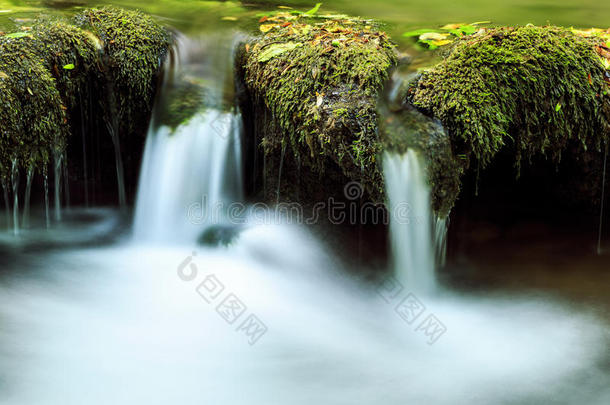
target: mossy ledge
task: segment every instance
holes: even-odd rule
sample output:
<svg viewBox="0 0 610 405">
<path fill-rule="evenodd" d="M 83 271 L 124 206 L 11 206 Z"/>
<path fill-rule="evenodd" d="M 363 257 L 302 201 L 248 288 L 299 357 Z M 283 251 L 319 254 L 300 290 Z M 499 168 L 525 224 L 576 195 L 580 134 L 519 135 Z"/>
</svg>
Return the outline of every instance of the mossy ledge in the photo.
<svg viewBox="0 0 610 405">
<path fill-rule="evenodd" d="M 381 199 L 383 194 L 378 160 L 381 149 L 377 128 L 377 98 L 388 76 L 389 69 L 396 64 L 396 55 L 393 44 L 375 22 L 344 16 L 317 16 L 289 13 L 281 13 L 261 19 L 263 35 L 251 39 L 243 45 L 236 60 L 238 76 L 243 79 L 242 110 L 252 118 L 245 127 L 253 127 L 254 134 L 246 134 L 254 155 L 264 155 L 247 163 L 254 166 L 253 172 L 265 178 L 265 199 L 298 200 L 302 202 L 327 197 L 334 192 L 343 190 L 343 186 L 351 180 L 360 181 L 372 199 Z"/>
<path fill-rule="evenodd" d="M 591 154 L 604 157 L 600 152 L 610 136 L 610 75 L 604 66 L 604 59 L 610 55 L 602 40 L 594 36 L 586 37 L 564 28 L 527 26 L 488 29 L 459 40 L 446 51 L 444 58 L 439 64 L 423 72 L 412 84 L 407 93 L 407 101 L 421 111 L 440 120 L 449 133 L 457 179 L 469 168 L 484 170 L 501 150 L 513 153 L 517 176 L 523 161 L 529 162 L 534 158 L 543 157 L 559 164 L 563 154 L 577 155 L 584 161 L 591 159 Z M 446 212 L 454 203 L 459 193 L 452 193 L 441 204 Z"/>
<path fill-rule="evenodd" d="M 89 9 L 76 16 L 73 21 L 44 18 L 37 21 L 33 28 L 24 27 L 23 31 L 0 35 L 0 118 L 3 124 L 0 130 L 0 175 L 6 180 L 12 167 L 45 170 L 50 158 L 64 153 L 68 142 L 80 142 L 80 137 L 69 137 L 76 132 L 89 136 L 91 132 L 106 127 L 107 131 L 116 130 L 120 139 L 128 143 L 135 134 L 143 135 L 149 119 L 161 67 L 171 45 L 171 34 L 151 18 L 138 12 L 109 7 L 99 9 Z M 107 143 L 111 145 L 111 139 L 107 136 Z"/>
</svg>

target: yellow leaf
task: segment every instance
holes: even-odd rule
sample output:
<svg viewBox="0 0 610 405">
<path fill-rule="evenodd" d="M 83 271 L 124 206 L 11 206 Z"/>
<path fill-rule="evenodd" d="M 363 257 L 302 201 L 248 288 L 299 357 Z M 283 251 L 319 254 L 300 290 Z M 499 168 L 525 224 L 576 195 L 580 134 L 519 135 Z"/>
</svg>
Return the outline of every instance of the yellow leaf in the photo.
<svg viewBox="0 0 610 405">
<path fill-rule="evenodd" d="M 222 17 L 221 20 L 226 21 L 237 21 L 238 19 L 238 18 L 230 16 L 224 16 L 226 17 Z"/>
<path fill-rule="evenodd" d="M 456 23 L 452 24 L 448 24 L 441 27 L 441 29 L 450 30 L 454 30 L 459 28 L 461 26 L 466 24 L 463 23 Z"/>
<path fill-rule="evenodd" d="M 279 27 L 275 24 L 264 24 L 259 27 L 259 28 L 261 32 L 265 33 L 271 30 L 276 27 Z"/>
<path fill-rule="evenodd" d="M 431 32 L 429 33 L 425 33 L 421 35 L 420 35 L 419 39 L 423 41 L 428 40 L 438 40 L 436 41 L 445 40 L 449 35 L 450 34 L 437 33 Z"/>
<path fill-rule="evenodd" d="M 437 46 L 441 46 L 446 45 L 452 42 L 451 40 L 433 40 L 432 43 Z"/>
</svg>

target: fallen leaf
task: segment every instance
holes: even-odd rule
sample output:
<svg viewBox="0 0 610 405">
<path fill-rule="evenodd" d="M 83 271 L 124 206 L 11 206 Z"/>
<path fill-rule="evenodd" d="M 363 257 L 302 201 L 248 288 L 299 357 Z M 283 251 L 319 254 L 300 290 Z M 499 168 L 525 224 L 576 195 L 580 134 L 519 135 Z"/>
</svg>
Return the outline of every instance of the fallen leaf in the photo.
<svg viewBox="0 0 610 405">
<path fill-rule="evenodd" d="M 226 21 L 237 21 L 238 19 L 237 17 L 229 16 L 224 16 L 226 17 L 222 17 L 221 20 Z"/>
<path fill-rule="evenodd" d="M 32 37 L 32 34 L 27 32 L 16 32 L 14 33 L 8 34 L 4 37 L 9 38 L 19 38 L 28 37 Z"/>
<path fill-rule="evenodd" d="M 265 33 L 278 26 L 275 24 L 264 24 L 259 27 L 259 28 L 261 32 Z"/>
<path fill-rule="evenodd" d="M 287 43 L 275 44 L 269 46 L 261 52 L 257 58 L 258 62 L 266 62 L 271 59 L 281 54 L 299 47 L 302 46 L 302 43 L 288 42 Z"/>
<path fill-rule="evenodd" d="M 435 30 L 427 29 L 419 29 L 417 30 L 411 31 L 403 33 L 402 36 L 405 37 L 418 37 L 421 35 L 433 32 L 437 32 Z"/>
<path fill-rule="evenodd" d="M 460 28 L 460 26 L 465 25 L 465 23 L 456 23 L 452 24 L 447 24 L 441 27 L 441 29 L 450 30 L 454 30 Z"/>
<path fill-rule="evenodd" d="M 429 32 L 421 35 L 420 35 L 419 39 L 423 41 L 432 40 L 440 41 L 448 38 L 449 34 L 430 32 Z"/>
</svg>

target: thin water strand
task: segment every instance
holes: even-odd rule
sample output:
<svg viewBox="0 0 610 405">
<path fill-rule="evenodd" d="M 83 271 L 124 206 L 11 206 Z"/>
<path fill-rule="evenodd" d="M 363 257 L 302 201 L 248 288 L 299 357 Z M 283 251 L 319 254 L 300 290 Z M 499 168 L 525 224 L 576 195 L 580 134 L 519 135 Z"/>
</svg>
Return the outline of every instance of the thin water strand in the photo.
<svg viewBox="0 0 610 405">
<path fill-rule="evenodd" d="M 64 151 L 64 153 L 62 156 L 63 183 L 64 195 L 64 200 L 65 208 L 68 209 L 70 208 L 70 197 L 69 176 L 67 159 L 67 155 Z"/>
<path fill-rule="evenodd" d="M 30 223 L 30 204 L 32 184 L 35 171 L 33 164 L 28 169 L 27 174 L 25 196 L 24 201 L 24 205 L 22 217 L 22 228 L 28 228 Z"/>
<path fill-rule="evenodd" d="M 276 203 L 279 204 L 280 197 L 281 179 L 284 161 L 286 149 L 286 144 L 283 144 L 282 147 L 281 155 L 278 173 L 277 187 L 276 194 Z"/>
<path fill-rule="evenodd" d="M 57 222 L 61 221 L 61 175 L 62 157 L 60 153 L 56 153 L 54 159 L 54 215 Z"/>
<path fill-rule="evenodd" d="M 124 177 L 124 172 L 121 151 L 120 141 L 118 136 L 118 132 L 116 127 L 108 124 L 108 129 L 111 136 L 115 154 L 115 162 L 117 181 L 119 204 L 121 208 L 126 208 L 126 195 Z"/>
<path fill-rule="evenodd" d="M 44 189 L 45 211 L 45 218 L 46 228 L 48 229 L 50 228 L 50 224 L 49 199 L 49 189 L 48 172 L 46 164 L 43 169 L 43 183 Z"/>
<path fill-rule="evenodd" d="M 18 198 L 19 192 L 19 169 L 18 164 L 16 159 L 12 160 L 11 180 L 13 196 L 13 232 L 16 237 L 19 233 L 19 222 L 18 218 L 19 214 L 19 202 Z"/>
<path fill-rule="evenodd" d="M 9 230 L 10 232 L 11 226 L 10 205 L 8 187 L 5 176 L 2 176 L 1 180 L 3 192 L 5 208 L 5 218 L 7 230 Z"/>
<path fill-rule="evenodd" d="M 448 217 L 444 218 L 436 217 L 434 224 L 434 244 L 436 256 L 436 268 L 444 267 L 446 263 L 447 237 L 448 229 L 448 224 L 449 220 Z"/>
</svg>

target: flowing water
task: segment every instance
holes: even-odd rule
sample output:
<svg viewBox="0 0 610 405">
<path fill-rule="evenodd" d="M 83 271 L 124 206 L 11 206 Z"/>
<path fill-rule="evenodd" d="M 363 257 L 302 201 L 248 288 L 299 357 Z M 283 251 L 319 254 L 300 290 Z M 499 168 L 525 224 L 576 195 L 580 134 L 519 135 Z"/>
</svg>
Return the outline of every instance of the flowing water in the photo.
<svg viewBox="0 0 610 405">
<path fill-rule="evenodd" d="M 413 149 L 402 155 L 388 152 L 384 153 L 383 164 L 385 181 L 389 202 L 391 243 L 394 262 L 394 272 L 396 277 L 401 283 L 422 294 L 430 294 L 435 288 L 435 251 L 431 234 L 432 220 L 430 205 L 430 190 L 425 178 L 424 169 L 420 158 Z"/>
<path fill-rule="evenodd" d="M 222 221 L 226 209 L 233 202 L 238 202 L 241 195 L 241 159 L 240 146 L 241 116 L 235 112 L 221 110 L 223 93 L 221 87 L 213 86 L 201 90 L 205 93 L 203 110 L 174 130 L 166 126 L 151 125 L 145 148 L 135 215 L 134 232 L 136 240 L 152 240 L 170 242 L 194 241 L 205 228 L 206 224 L 216 224 Z M 178 59 L 171 74 L 170 85 L 177 86 L 184 80 L 194 80 L 194 74 L 198 75 L 197 79 L 218 85 L 223 83 L 227 70 L 219 67 L 232 60 L 232 48 L 228 47 L 223 54 L 215 56 L 220 62 L 198 60 L 214 39 L 199 41 L 180 38 L 180 46 L 177 50 Z"/>
<path fill-rule="evenodd" d="M 153 122 L 146 141 L 133 228 L 117 210 L 72 207 L 50 228 L 48 176 L 44 170 L 44 204 L 30 214 L 30 227 L 14 237 L 11 229 L 0 235 L 0 403 L 9 405 L 50 404 L 170 404 L 431 404 L 610 404 L 609 303 L 589 307 L 560 294 L 550 295 L 538 289 L 476 291 L 452 288 L 451 283 L 437 276 L 437 265 L 444 262 L 447 223 L 432 217 L 422 161 L 415 152 L 385 155 L 383 162 L 389 198 L 392 268 L 353 269 L 341 262 L 330 240 L 309 227 L 293 225 L 277 216 L 274 224 L 262 224 L 247 215 L 228 215 L 227 207 L 242 205 L 239 135 L 242 131 L 239 113 L 221 100 L 230 99 L 224 85 L 231 60 L 232 40 L 181 38 L 166 87 L 186 78 L 197 78 L 206 83 L 205 109 L 174 130 Z M 196 243 L 208 226 L 232 226 L 234 235 L 225 246 L 213 247 Z M 579 278 L 605 282 L 599 272 L 583 269 Z M 3 178 L 7 216 L 10 224 L 9 189 Z M 502 276 L 513 270 L 500 262 Z M 369 281 L 387 273 L 381 283 Z"/>
</svg>

